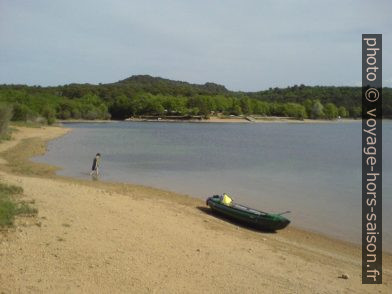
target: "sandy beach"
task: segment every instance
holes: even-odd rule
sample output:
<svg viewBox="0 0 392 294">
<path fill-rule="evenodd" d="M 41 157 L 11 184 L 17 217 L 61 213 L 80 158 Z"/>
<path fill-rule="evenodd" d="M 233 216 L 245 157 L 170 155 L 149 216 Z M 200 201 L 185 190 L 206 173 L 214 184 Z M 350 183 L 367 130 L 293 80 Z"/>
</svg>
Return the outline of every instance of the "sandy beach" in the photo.
<svg viewBox="0 0 392 294">
<path fill-rule="evenodd" d="M 203 201 L 192 197 L 143 186 L 80 180 L 56 176 L 54 167 L 28 161 L 31 156 L 44 153 L 47 141 L 65 134 L 69 129 L 58 127 L 26 128 L 18 126 L 11 141 L 0 142 L 0 181 L 23 187 L 25 199 L 33 204 L 38 210 L 37 217 L 17 218 L 15 227 L 0 232 L 0 293 L 392 293 L 392 255 L 385 253 L 383 257 L 383 285 L 361 285 L 361 252 L 359 246 L 295 228 L 295 224 L 277 233 L 262 233 L 226 221 L 211 214 Z M 339 278 L 343 273 L 348 279 Z"/>
</svg>

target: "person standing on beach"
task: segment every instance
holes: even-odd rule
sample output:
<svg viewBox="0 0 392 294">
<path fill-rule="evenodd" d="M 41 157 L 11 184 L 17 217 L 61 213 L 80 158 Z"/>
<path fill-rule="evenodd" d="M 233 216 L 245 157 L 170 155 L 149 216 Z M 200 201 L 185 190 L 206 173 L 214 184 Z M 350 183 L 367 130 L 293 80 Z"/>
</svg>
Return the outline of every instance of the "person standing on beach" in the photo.
<svg viewBox="0 0 392 294">
<path fill-rule="evenodd" d="M 92 167 L 92 171 L 91 171 L 90 175 L 93 175 L 98 176 L 99 174 L 100 158 L 101 157 L 100 153 L 97 153 L 93 161 Z"/>
</svg>

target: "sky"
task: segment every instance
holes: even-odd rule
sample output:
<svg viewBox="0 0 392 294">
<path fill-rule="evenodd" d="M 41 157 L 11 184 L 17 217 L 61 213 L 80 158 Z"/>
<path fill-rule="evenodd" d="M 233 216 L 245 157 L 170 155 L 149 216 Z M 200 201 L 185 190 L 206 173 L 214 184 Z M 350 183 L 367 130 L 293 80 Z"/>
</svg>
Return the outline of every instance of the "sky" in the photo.
<svg viewBox="0 0 392 294">
<path fill-rule="evenodd" d="M 285 87 L 297 84 L 314 85 L 361 86 L 361 33 L 383 33 L 383 85 L 392 87 L 392 2 L 388 0 L 369 1 L 359 0 L 332 0 L 326 1 L 304 0 L 153 0 L 0 0 L 0 84 L 21 84 L 51 86 L 72 83 L 111 83 L 139 73 L 195 83 L 213 82 L 225 85 L 230 90 L 252 91 L 263 90 L 272 87 Z"/>
</svg>

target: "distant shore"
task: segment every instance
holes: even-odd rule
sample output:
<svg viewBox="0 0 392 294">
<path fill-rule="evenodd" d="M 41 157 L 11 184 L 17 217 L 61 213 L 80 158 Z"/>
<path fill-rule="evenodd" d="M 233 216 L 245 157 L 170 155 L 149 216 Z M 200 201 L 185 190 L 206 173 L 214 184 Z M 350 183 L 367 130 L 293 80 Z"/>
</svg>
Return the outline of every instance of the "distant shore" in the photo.
<svg viewBox="0 0 392 294">
<path fill-rule="evenodd" d="M 47 142 L 67 133 L 69 129 L 58 127 L 27 128 L 17 127 L 12 140 L 0 143 L 0 181 L 23 187 L 26 200 L 34 204 L 39 210 L 38 217 L 18 219 L 16 227 L 0 234 L 0 292 L 85 292 L 92 293 L 113 291 L 145 293 L 158 292 L 174 293 L 193 292 L 234 293 L 337 293 L 346 291 L 356 293 L 392 293 L 392 254 L 383 253 L 384 285 L 361 285 L 361 252 L 359 246 L 296 228 L 292 226 L 275 234 L 254 231 L 212 215 L 203 201 L 189 196 L 138 185 L 74 179 L 55 175 L 56 167 L 35 163 L 29 160 L 32 156 L 45 153 Z M 339 277 L 346 275 L 348 279 Z"/>
<path fill-rule="evenodd" d="M 301 120 L 292 118 L 282 117 L 264 117 L 252 118 L 248 119 L 244 117 L 242 118 L 226 118 L 212 117 L 204 122 L 223 122 L 225 123 L 228 122 L 228 123 L 233 122 L 256 123 L 312 123 L 342 123 L 349 122 L 358 121 L 360 120 L 350 119 L 338 119 L 334 120 L 310 119 L 305 119 Z"/>
<path fill-rule="evenodd" d="M 110 123 L 122 121 L 135 122 L 176 122 L 199 123 L 297 123 L 301 124 L 305 123 L 308 124 L 337 123 L 344 123 L 357 122 L 361 120 L 357 119 L 352 119 L 348 118 L 332 120 L 316 119 L 305 119 L 301 120 L 292 118 L 284 117 L 256 117 L 258 118 L 250 117 L 223 117 L 211 116 L 210 118 L 196 119 L 177 119 L 161 117 L 149 118 L 139 118 L 137 117 L 124 120 L 85 120 L 81 119 L 59 120 L 60 123 Z"/>
</svg>

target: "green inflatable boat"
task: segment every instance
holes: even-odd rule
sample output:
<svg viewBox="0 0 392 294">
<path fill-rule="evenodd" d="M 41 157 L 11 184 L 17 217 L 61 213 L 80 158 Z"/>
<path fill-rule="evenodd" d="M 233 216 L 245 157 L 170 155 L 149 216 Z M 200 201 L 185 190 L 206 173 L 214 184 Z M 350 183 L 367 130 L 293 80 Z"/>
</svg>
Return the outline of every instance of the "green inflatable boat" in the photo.
<svg viewBox="0 0 392 294">
<path fill-rule="evenodd" d="M 289 225 L 291 221 L 280 214 L 273 214 L 264 212 L 257 210 L 238 204 L 234 203 L 230 197 L 226 194 L 221 195 L 223 196 L 217 195 L 207 198 L 206 203 L 213 211 L 221 214 L 225 216 L 248 224 L 264 230 L 268 230 L 273 231 L 283 229 Z"/>
</svg>

